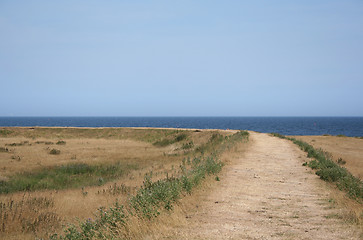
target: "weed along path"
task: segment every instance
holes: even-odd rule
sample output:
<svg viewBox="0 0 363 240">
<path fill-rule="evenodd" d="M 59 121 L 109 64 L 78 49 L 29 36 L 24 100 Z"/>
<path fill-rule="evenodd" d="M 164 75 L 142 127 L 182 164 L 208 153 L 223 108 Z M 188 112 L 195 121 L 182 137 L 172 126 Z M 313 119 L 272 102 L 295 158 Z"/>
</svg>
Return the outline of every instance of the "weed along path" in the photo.
<svg viewBox="0 0 363 240">
<path fill-rule="evenodd" d="M 358 239 L 362 236 L 358 227 L 344 222 L 341 218 L 342 210 L 337 207 L 330 201 L 331 193 L 327 188 L 326 183 L 321 180 L 307 168 L 301 165 L 306 161 L 306 154 L 299 150 L 297 146 L 290 142 L 263 134 L 250 132 L 250 146 L 242 157 L 225 166 L 220 177 L 221 181 L 216 184 L 212 191 L 202 196 L 198 206 L 186 214 L 186 223 L 172 230 L 172 233 L 165 239 L 330 239 Z"/>
</svg>

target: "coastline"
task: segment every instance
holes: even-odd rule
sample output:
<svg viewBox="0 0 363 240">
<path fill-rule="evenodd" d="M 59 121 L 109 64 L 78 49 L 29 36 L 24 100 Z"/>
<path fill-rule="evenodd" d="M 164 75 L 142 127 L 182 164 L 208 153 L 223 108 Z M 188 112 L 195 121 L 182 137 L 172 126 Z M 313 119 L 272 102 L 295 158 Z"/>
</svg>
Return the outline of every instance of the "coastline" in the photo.
<svg viewBox="0 0 363 240">
<path fill-rule="evenodd" d="M 158 128 L 162 129 L 166 128 L 185 129 L 217 129 L 250 130 L 265 133 L 279 133 L 285 135 L 322 135 L 326 134 L 333 135 L 344 135 L 352 137 L 357 136 L 363 136 L 363 117 L 0 117 L 0 127 L 67 127 L 96 128 L 109 128 L 126 127 L 131 128 L 135 127 L 140 128 Z"/>
</svg>

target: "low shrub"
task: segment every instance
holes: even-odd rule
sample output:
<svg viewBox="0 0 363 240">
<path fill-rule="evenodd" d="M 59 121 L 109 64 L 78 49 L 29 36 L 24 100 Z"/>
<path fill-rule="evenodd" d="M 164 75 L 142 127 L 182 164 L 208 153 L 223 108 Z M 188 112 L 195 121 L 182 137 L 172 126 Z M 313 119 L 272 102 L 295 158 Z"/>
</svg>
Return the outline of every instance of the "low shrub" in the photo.
<svg viewBox="0 0 363 240">
<path fill-rule="evenodd" d="M 175 142 L 179 142 L 185 140 L 187 138 L 187 134 L 183 133 L 181 134 L 179 134 L 179 135 L 175 137 Z"/>
<path fill-rule="evenodd" d="M 49 154 L 54 155 L 59 155 L 60 154 L 60 150 L 56 149 L 51 149 L 53 150 L 50 150 Z"/>
<path fill-rule="evenodd" d="M 60 145 L 65 145 L 67 143 L 65 141 L 61 140 L 60 140 L 55 144 Z"/>
<path fill-rule="evenodd" d="M 282 135 L 278 133 L 271 133 L 272 136 L 278 137 L 284 139 L 286 139 L 286 136 Z"/>
<path fill-rule="evenodd" d="M 338 135 L 336 136 L 338 137 L 348 137 L 346 135 L 340 134 Z"/>
<path fill-rule="evenodd" d="M 99 208 L 94 220 L 90 218 L 83 222 L 79 222 L 78 226 L 71 224 L 66 228 L 63 235 L 54 234 L 49 238 L 52 240 L 60 239 L 61 240 L 80 240 L 103 239 L 115 239 L 116 235 L 118 239 L 124 237 L 120 235 L 120 229 L 125 228 L 126 226 L 126 221 L 128 217 L 123 205 L 116 201 L 114 205 L 108 209 L 102 208 L 104 207 Z"/>
<path fill-rule="evenodd" d="M 48 145 L 52 145 L 55 143 L 48 141 L 36 141 L 35 144 L 43 144 Z"/>
<path fill-rule="evenodd" d="M 337 161 L 338 164 L 342 165 L 346 164 L 346 161 L 341 158 L 340 157 Z"/>
<path fill-rule="evenodd" d="M 4 147 L 0 147 L 0 152 L 9 152 L 9 149 Z"/>
</svg>

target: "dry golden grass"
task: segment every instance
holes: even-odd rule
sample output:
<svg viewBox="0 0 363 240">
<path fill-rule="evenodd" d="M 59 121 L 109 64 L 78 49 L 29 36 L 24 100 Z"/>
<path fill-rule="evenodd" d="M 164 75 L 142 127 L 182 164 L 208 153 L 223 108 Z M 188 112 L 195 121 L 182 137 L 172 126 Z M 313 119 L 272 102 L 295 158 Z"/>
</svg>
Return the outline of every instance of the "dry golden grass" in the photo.
<svg viewBox="0 0 363 240">
<path fill-rule="evenodd" d="M 153 170 L 153 179 L 164 178 L 167 172 L 170 176 L 177 173 L 178 167 L 182 158 L 196 154 L 193 150 L 206 143 L 217 132 L 222 135 L 229 135 L 235 131 L 204 130 L 200 132 L 192 130 L 158 129 L 108 128 L 101 129 L 57 128 L 0 128 L 8 130 L 7 134 L 0 135 L 0 147 L 8 148 L 9 152 L 0 152 L 0 181 L 5 180 L 17 173 L 25 171 L 36 171 L 45 167 L 57 166 L 70 163 L 102 164 L 120 162 L 126 164 L 134 164 L 139 167 L 135 170 L 131 170 L 121 177 L 100 186 L 86 186 L 81 188 L 58 190 L 45 190 L 23 193 L 0 194 L 0 239 L 31 239 L 45 237 L 52 233 L 61 231 L 64 224 L 77 223 L 77 219 L 82 220 L 92 218 L 98 208 L 111 206 L 117 199 L 121 204 L 126 202 L 129 194 L 133 194 L 143 181 L 145 173 Z M 194 211 L 198 211 L 198 205 L 205 196 L 215 187 L 213 177 L 208 177 L 210 181 L 206 181 L 195 190 L 192 195 L 186 195 L 176 205 L 172 213 L 167 211 L 153 221 L 145 220 L 135 217 L 129 218 L 127 238 L 132 239 L 158 239 L 168 235 L 175 227 L 187 224 L 186 217 Z M 362 210 L 361 205 L 346 197 L 343 193 L 333 188 L 332 198 L 335 205 L 343 206 L 347 210 L 340 214 L 347 221 L 354 221 L 362 226 Z M 223 162 L 228 163 L 242 156 L 248 145 L 241 144 L 220 156 Z M 151 144 L 165 138 L 172 139 L 180 133 L 188 134 L 184 141 L 174 143 L 164 147 L 157 147 Z M 338 155 L 347 161 L 347 166 L 357 166 L 354 160 L 349 160 L 348 155 Z M 192 149 L 182 149 L 183 144 L 193 141 L 194 145 Z M 52 155 L 48 153 L 54 148 L 60 150 L 60 155 Z M 352 152 L 349 146 L 340 149 L 340 154 L 345 154 L 344 151 Z M 60 140 L 66 141 L 65 145 L 54 144 Z M 310 144 L 318 143 L 318 138 L 314 137 Z M 10 146 L 11 143 L 25 143 L 20 146 Z M 361 149 L 355 142 L 352 146 Z M 44 142 L 54 142 L 49 146 Z M 360 139 L 353 139 L 362 142 Z"/>
<path fill-rule="evenodd" d="M 363 208 L 362 203 L 358 203 L 357 201 L 350 199 L 344 192 L 337 190 L 339 189 L 334 189 L 333 191 L 332 189 L 331 199 L 333 199 L 333 207 L 335 203 L 337 205 L 343 210 L 341 214 L 341 216 L 346 222 L 351 223 L 355 223 L 360 226 L 363 231 Z"/>
<path fill-rule="evenodd" d="M 82 188 L 58 190 L 40 190 L 26 193 L 22 192 L 0 195 L 1 210 L 0 219 L 0 239 L 34 239 L 34 237 L 43 237 L 61 230 L 63 224 L 76 223 L 78 219 L 83 220 L 92 217 L 98 208 L 110 206 L 117 200 L 124 204 L 128 198 L 128 194 L 133 194 L 142 183 L 145 173 L 152 171 L 155 179 L 165 177 L 167 172 L 170 176 L 175 174 L 180 163 L 183 158 L 192 154 L 195 148 L 204 144 L 217 132 L 222 135 L 228 135 L 235 132 L 231 131 L 203 130 L 204 131 L 165 129 L 143 129 L 121 128 L 89 129 L 73 128 L 1 128 L 0 130 L 7 130 L 6 134 L 0 134 L 0 147 L 8 148 L 8 152 L 0 152 L 0 180 L 6 181 L 12 175 L 23 172 L 31 172 L 48 167 L 57 166 L 72 163 L 85 163 L 90 165 L 120 162 L 124 164 L 137 165 L 137 170 L 131 170 L 121 177 L 101 186 L 86 186 Z M 188 136 L 184 141 L 174 143 L 165 147 L 156 147 L 152 143 L 165 138 L 173 139 L 182 132 Z M 136 226 L 146 226 L 134 218 L 129 237 L 135 237 L 140 230 Z M 194 142 L 194 149 L 182 149 L 183 143 Z M 49 154 L 52 149 L 60 150 L 60 154 L 56 155 Z M 66 141 L 63 145 L 55 144 L 59 141 Z M 155 223 L 147 229 L 154 228 Z M 120 190 L 115 193 L 115 189 Z"/>
<path fill-rule="evenodd" d="M 332 154 L 333 160 L 338 161 L 339 158 L 342 158 L 347 163 L 342 166 L 347 168 L 352 174 L 361 179 L 363 179 L 363 139 L 361 139 L 350 137 L 325 136 L 294 136 L 294 138 L 304 141 L 316 148 L 320 148 Z"/>
<path fill-rule="evenodd" d="M 181 149 L 182 143 L 173 144 L 163 148 L 153 146 L 152 143 L 164 137 L 173 136 L 176 134 L 184 132 L 188 134 L 188 141 L 192 140 L 196 147 L 201 145 L 207 142 L 214 131 L 206 131 L 198 132 L 190 131 L 155 129 L 147 129 L 111 128 L 103 129 L 104 133 L 99 129 L 52 128 L 6 128 L 13 132 L 13 133 L 5 137 L 0 135 L 0 145 L 7 148 L 10 152 L 0 152 L 0 177 L 3 178 L 17 172 L 30 171 L 45 167 L 60 165 L 68 163 L 85 163 L 89 164 L 106 163 L 113 163 L 119 161 L 125 163 L 136 164 L 140 167 L 151 166 L 155 164 L 163 165 L 181 159 L 178 155 L 185 152 Z M 56 155 L 48 154 L 53 149 L 60 150 L 60 154 Z M 66 145 L 56 145 L 59 140 L 65 141 Z M 228 134 L 228 132 L 219 131 L 220 134 Z M 20 146 L 10 146 L 14 144 L 24 144 Z"/>
<path fill-rule="evenodd" d="M 65 145 L 54 145 L 37 144 L 34 142 L 41 141 L 50 141 L 44 138 L 28 142 L 32 145 L 16 146 L 7 146 L 9 153 L 1 153 L 0 172 L 1 176 L 7 176 L 18 172 L 35 170 L 43 167 L 47 167 L 71 163 L 85 163 L 89 164 L 106 163 L 113 163 L 118 161 L 136 164 L 140 166 L 146 166 L 153 162 L 157 162 L 170 161 L 170 156 L 164 156 L 165 149 L 161 149 L 154 147 L 150 143 L 140 142 L 132 140 L 82 139 L 67 139 Z M 13 137 L 12 138 L 0 139 L 0 145 L 23 142 L 27 139 Z M 60 150 L 60 154 L 56 155 L 48 154 L 53 149 Z"/>
</svg>

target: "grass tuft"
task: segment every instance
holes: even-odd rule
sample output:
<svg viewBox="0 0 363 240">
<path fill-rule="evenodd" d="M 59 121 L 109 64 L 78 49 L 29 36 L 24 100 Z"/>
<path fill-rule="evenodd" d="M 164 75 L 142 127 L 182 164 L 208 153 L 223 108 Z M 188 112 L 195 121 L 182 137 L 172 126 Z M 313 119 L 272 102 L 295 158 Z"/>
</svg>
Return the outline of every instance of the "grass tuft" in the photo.
<svg viewBox="0 0 363 240">
<path fill-rule="evenodd" d="M 49 145 L 53 145 L 54 143 L 50 141 L 36 141 L 35 144 L 42 144 Z"/>
<path fill-rule="evenodd" d="M 340 134 L 338 135 L 336 136 L 338 137 L 348 137 L 346 135 Z"/>
<path fill-rule="evenodd" d="M 61 140 L 60 140 L 55 144 L 60 145 L 65 145 L 67 143 L 65 141 Z"/>
<path fill-rule="evenodd" d="M 51 149 L 53 150 L 50 150 L 49 154 L 54 155 L 59 155 L 60 154 L 60 150 L 56 149 Z"/>
<path fill-rule="evenodd" d="M 337 161 L 338 164 L 342 165 L 346 164 L 346 161 L 341 158 L 340 157 Z"/>
</svg>

